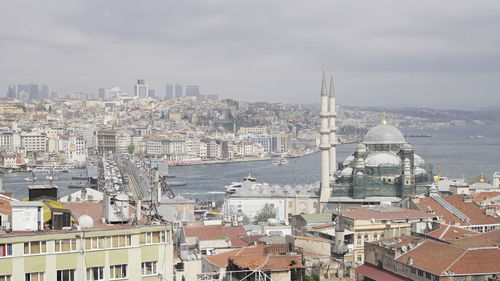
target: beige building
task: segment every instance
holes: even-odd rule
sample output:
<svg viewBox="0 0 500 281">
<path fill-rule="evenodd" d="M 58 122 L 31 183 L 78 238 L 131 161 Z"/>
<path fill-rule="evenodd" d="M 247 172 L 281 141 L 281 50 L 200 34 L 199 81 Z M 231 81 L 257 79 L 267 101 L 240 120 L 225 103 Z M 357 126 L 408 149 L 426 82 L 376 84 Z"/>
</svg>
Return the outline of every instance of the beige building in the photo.
<svg viewBox="0 0 500 281">
<path fill-rule="evenodd" d="M 417 210 L 399 208 L 389 205 L 382 204 L 372 207 L 354 207 L 348 208 L 341 213 L 342 223 L 349 232 L 348 238 L 344 240 L 348 246 L 348 253 L 345 258 L 346 261 L 350 261 L 354 264 L 359 265 L 364 262 L 364 252 L 365 242 L 376 241 L 384 238 L 399 237 L 406 235 L 410 235 L 412 231 L 422 233 L 426 230 L 430 230 L 430 226 L 432 222 L 440 222 L 441 220 L 438 216 Z M 339 213 L 334 211 L 335 220 L 337 220 Z"/>
<path fill-rule="evenodd" d="M 64 231 L 52 231 L 21 233 L 8 233 L 0 235 L 0 280 L 21 281 L 59 280 L 64 281 L 105 280 L 173 280 L 172 258 L 173 250 L 170 225 L 166 225 L 129 227 L 128 225 L 113 225 L 105 229 L 88 229 Z"/>
</svg>

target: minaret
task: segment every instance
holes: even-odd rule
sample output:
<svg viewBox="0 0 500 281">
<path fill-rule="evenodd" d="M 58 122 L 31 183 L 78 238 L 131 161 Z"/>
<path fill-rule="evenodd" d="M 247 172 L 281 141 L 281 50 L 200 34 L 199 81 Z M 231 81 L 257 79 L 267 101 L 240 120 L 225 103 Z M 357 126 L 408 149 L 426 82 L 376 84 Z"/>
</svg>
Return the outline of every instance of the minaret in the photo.
<svg viewBox="0 0 500 281">
<path fill-rule="evenodd" d="M 327 202 L 330 197 L 329 163 L 329 154 L 330 144 L 329 137 L 330 131 L 329 126 L 328 97 L 326 81 L 325 69 L 323 69 L 322 81 L 321 92 L 321 100 L 320 123 L 320 139 L 321 161 L 321 181 L 320 202 Z"/>
<path fill-rule="evenodd" d="M 329 101 L 329 130 L 330 128 L 329 139 L 330 146 L 329 151 L 329 167 L 330 175 L 334 175 L 337 170 L 336 149 L 337 142 L 336 135 L 336 122 L 335 99 L 335 95 L 333 77 L 332 75 L 330 80 Z"/>
</svg>

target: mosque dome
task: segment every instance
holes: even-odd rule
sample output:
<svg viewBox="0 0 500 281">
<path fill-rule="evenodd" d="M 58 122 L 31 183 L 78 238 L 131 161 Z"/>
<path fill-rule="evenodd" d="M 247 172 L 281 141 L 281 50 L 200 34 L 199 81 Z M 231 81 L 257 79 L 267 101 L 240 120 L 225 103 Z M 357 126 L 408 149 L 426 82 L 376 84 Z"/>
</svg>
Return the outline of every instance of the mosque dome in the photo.
<svg viewBox="0 0 500 281">
<path fill-rule="evenodd" d="M 351 164 L 353 161 L 354 160 L 354 156 L 352 155 L 348 156 L 343 162 L 343 166 L 347 166 Z"/>
<path fill-rule="evenodd" d="M 389 153 L 379 153 L 371 155 L 367 158 L 366 162 L 366 166 L 369 167 L 388 166 L 397 166 L 402 164 L 402 163 L 401 159 L 397 156 Z"/>
<path fill-rule="evenodd" d="M 413 149 L 412 146 L 408 143 L 404 143 L 406 144 L 403 144 L 401 148 L 404 150 L 408 150 L 408 151 Z"/>
<path fill-rule="evenodd" d="M 341 171 L 341 176 L 346 177 L 352 176 L 353 168 L 349 167 L 345 168 Z"/>
<path fill-rule="evenodd" d="M 402 133 L 395 127 L 390 125 L 382 124 L 384 125 L 379 125 L 372 128 L 366 134 L 363 139 L 363 144 L 405 144 L 406 142 L 404 137 Z"/>
<path fill-rule="evenodd" d="M 418 167 L 425 165 L 425 160 L 418 155 L 416 154 L 414 154 L 414 165 Z"/>
</svg>

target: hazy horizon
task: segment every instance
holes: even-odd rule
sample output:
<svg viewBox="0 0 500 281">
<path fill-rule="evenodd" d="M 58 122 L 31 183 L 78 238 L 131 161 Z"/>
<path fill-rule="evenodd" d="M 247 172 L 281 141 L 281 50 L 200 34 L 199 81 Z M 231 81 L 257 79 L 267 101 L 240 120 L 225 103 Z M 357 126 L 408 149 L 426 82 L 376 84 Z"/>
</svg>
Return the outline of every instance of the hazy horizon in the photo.
<svg viewBox="0 0 500 281">
<path fill-rule="evenodd" d="M 180 2 L 150 1 L 143 3 L 132 1 L 90 1 L 21 1 L 0 3 L 4 15 L 0 18 L 1 62 L 0 92 L 3 97 L 9 85 L 32 83 L 49 85 L 51 91 L 67 88 L 71 91 L 97 93 L 97 88 L 120 87 L 129 94 L 133 94 L 133 86 L 137 79 L 143 79 L 160 95 L 164 94 L 166 84 L 199 84 L 202 93 L 240 100 L 292 103 L 318 103 L 322 64 L 326 65 L 328 72 L 334 74 L 338 103 L 348 105 L 385 107 L 389 106 L 470 109 L 500 106 L 500 38 L 494 34 L 500 34 L 500 1 L 430 1 L 408 2 L 380 0 L 362 2 L 322 1 L 314 2 L 292 1 L 184 1 Z"/>
</svg>

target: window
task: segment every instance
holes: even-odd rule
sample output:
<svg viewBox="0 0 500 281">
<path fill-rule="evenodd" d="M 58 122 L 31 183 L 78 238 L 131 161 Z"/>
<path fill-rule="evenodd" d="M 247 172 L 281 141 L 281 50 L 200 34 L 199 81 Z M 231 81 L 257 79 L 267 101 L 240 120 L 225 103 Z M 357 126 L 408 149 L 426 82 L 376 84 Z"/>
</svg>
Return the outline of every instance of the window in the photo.
<svg viewBox="0 0 500 281">
<path fill-rule="evenodd" d="M 0 275 L 0 281 L 11 281 L 11 275 Z"/>
<path fill-rule="evenodd" d="M 131 236 L 129 235 L 116 235 L 110 237 L 111 241 L 111 248 L 113 248 L 126 247 L 131 245 Z"/>
<path fill-rule="evenodd" d="M 74 239 L 67 239 L 63 240 L 55 240 L 55 252 L 64 252 L 75 251 L 76 249 L 76 240 Z"/>
<path fill-rule="evenodd" d="M 357 245 L 362 245 L 362 237 L 363 236 L 359 235 L 357 237 Z"/>
<path fill-rule="evenodd" d="M 42 272 L 35 272 L 33 273 L 26 273 L 25 276 L 25 281 L 44 281 L 44 273 Z"/>
<path fill-rule="evenodd" d="M 369 236 L 368 235 L 364 235 L 364 241 L 369 241 Z"/>
<path fill-rule="evenodd" d="M 57 273 L 57 281 L 73 281 L 75 280 L 74 275 L 74 269 L 69 269 L 65 270 L 58 270 Z"/>
<path fill-rule="evenodd" d="M 25 255 L 36 254 L 45 253 L 47 252 L 46 247 L 46 242 L 44 241 L 36 241 L 34 242 L 28 242 L 24 243 L 24 253 Z"/>
<path fill-rule="evenodd" d="M 104 275 L 103 273 L 104 267 L 94 267 L 90 268 L 87 268 L 86 273 L 87 277 L 86 281 L 91 281 L 104 280 Z"/>
<path fill-rule="evenodd" d="M 85 238 L 85 249 L 89 250 L 92 249 L 104 249 L 105 247 L 105 237 L 93 237 L 89 238 Z"/>
<path fill-rule="evenodd" d="M 142 272 L 142 276 L 156 275 L 157 273 L 157 267 L 156 269 L 157 262 L 155 261 L 150 261 L 148 262 L 143 262 L 141 266 Z"/>
<path fill-rule="evenodd" d="M 0 257 L 11 256 L 12 256 L 12 244 L 0 244 Z M 2 279 L 0 279 L 0 281 L 2 281 Z"/>
<path fill-rule="evenodd" d="M 423 276 L 423 271 L 419 269 L 418 270 L 418 276 L 424 277 Z"/>
<path fill-rule="evenodd" d="M 146 244 L 161 243 L 165 242 L 165 232 L 163 231 L 159 231 L 155 232 L 149 232 L 141 233 L 140 240 L 140 244 Z"/>
<path fill-rule="evenodd" d="M 110 266 L 110 279 L 112 280 L 126 278 L 127 276 L 127 265 L 125 264 L 121 264 L 123 265 L 114 265 Z"/>
<path fill-rule="evenodd" d="M 416 273 L 416 269 L 413 267 L 411 267 L 411 273 L 415 274 Z"/>
<path fill-rule="evenodd" d="M 357 262 L 362 262 L 362 255 L 357 255 L 357 259 L 356 257 Z"/>
<path fill-rule="evenodd" d="M 378 239 L 378 235 L 376 234 L 375 235 L 374 233 L 373 238 L 375 241 Z"/>
<path fill-rule="evenodd" d="M 431 273 L 425 272 L 425 278 L 429 279 L 430 281 L 432 278 L 432 277 Z"/>
</svg>

